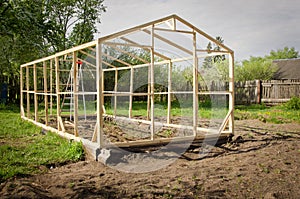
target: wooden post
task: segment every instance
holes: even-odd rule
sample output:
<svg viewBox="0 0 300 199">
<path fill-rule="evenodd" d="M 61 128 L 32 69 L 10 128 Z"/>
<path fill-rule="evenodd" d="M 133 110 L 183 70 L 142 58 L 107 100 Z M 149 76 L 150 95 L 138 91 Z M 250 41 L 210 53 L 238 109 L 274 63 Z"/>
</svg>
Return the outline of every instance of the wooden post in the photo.
<svg viewBox="0 0 300 199">
<path fill-rule="evenodd" d="M 48 126 L 48 94 L 47 96 L 48 92 L 47 76 L 47 66 L 45 60 L 43 63 L 43 67 L 44 83 L 44 92 L 45 96 L 44 94 L 45 110 L 45 125 Z"/>
<path fill-rule="evenodd" d="M 260 80 L 256 80 L 256 94 L 257 100 L 256 98 L 256 103 L 259 104 L 261 103 L 261 81 Z"/>
<path fill-rule="evenodd" d="M 34 83 L 34 104 L 35 118 L 35 122 L 38 122 L 38 103 L 37 88 L 37 68 L 35 63 L 33 66 Z"/>
<path fill-rule="evenodd" d="M 103 134 L 103 122 L 104 124 L 103 117 L 103 107 L 102 109 L 103 103 L 103 89 L 102 78 L 103 80 L 102 71 L 102 50 L 101 45 L 102 45 L 99 39 L 98 40 L 96 46 L 96 58 L 97 82 L 97 124 L 96 122 L 97 128 L 96 127 L 97 133 L 97 143 L 98 143 L 100 148 L 101 148 L 104 146 Z"/>
<path fill-rule="evenodd" d="M 26 107 L 27 105 L 26 110 L 27 114 L 27 118 L 30 118 L 30 96 L 29 92 L 30 88 L 29 82 L 30 84 L 29 77 L 29 66 L 26 66 L 26 82 L 27 98 L 27 103 Z"/>
<path fill-rule="evenodd" d="M 196 38 L 196 34 L 194 31 L 193 38 L 193 75 L 193 133 L 195 137 L 197 133 L 198 119 L 198 82 L 198 62 L 197 53 Z"/>
<path fill-rule="evenodd" d="M 151 102 L 150 98 L 152 97 L 150 96 L 151 90 L 151 65 L 149 65 L 148 68 L 148 85 L 147 94 L 148 92 L 147 99 L 147 120 L 150 120 L 150 110 L 151 106 L 150 102 Z"/>
<path fill-rule="evenodd" d="M 134 79 L 133 81 L 134 75 L 134 70 L 132 66 L 131 65 L 130 74 L 130 89 L 129 104 L 129 118 L 132 118 L 132 111 L 133 95 L 133 83 Z"/>
<path fill-rule="evenodd" d="M 119 70 L 115 69 L 115 88 L 114 89 L 116 93 L 118 89 L 118 71 Z M 116 118 L 117 112 L 117 95 L 115 92 L 114 97 L 114 115 Z"/>
<path fill-rule="evenodd" d="M 229 118 L 229 131 L 232 133 L 234 133 L 234 54 L 232 51 L 229 55 L 229 93 L 230 91 L 229 100 L 229 111 L 231 111 L 231 116 Z"/>
<path fill-rule="evenodd" d="M 170 60 L 169 65 L 168 81 L 168 103 L 167 118 L 167 124 L 170 124 L 171 122 L 171 108 L 172 96 L 172 92 L 171 94 L 172 90 L 172 63 Z"/>
<path fill-rule="evenodd" d="M 151 58 L 150 75 L 150 79 L 151 81 L 150 86 L 151 96 L 150 94 L 151 100 L 151 125 L 150 129 L 151 133 L 151 140 L 154 140 L 154 129 L 155 131 L 154 124 L 155 126 L 154 121 L 154 83 L 155 85 L 154 78 L 154 25 L 152 25 L 151 32 Z"/>
<path fill-rule="evenodd" d="M 78 78 L 78 73 L 77 56 L 77 51 L 74 51 L 73 54 L 73 74 L 70 75 L 73 75 L 73 90 L 74 102 L 73 106 L 74 110 L 74 134 L 77 138 L 78 136 L 78 85 L 79 87 Z"/>
<path fill-rule="evenodd" d="M 56 76 L 55 74 L 56 78 L 56 87 L 57 103 L 57 130 L 60 131 L 62 130 L 61 123 L 60 125 L 61 118 L 60 113 L 61 115 L 60 104 L 60 96 L 59 91 L 60 93 L 60 88 L 59 71 L 59 57 L 55 57 L 55 70 Z"/>
<path fill-rule="evenodd" d="M 23 69 L 20 65 L 20 107 L 21 113 L 20 111 L 21 117 L 24 117 L 24 113 L 23 98 Z"/>
<path fill-rule="evenodd" d="M 52 91 L 53 87 L 53 61 L 51 58 L 50 63 L 50 115 L 54 114 L 53 113 L 53 98 L 52 93 L 53 95 Z"/>
</svg>

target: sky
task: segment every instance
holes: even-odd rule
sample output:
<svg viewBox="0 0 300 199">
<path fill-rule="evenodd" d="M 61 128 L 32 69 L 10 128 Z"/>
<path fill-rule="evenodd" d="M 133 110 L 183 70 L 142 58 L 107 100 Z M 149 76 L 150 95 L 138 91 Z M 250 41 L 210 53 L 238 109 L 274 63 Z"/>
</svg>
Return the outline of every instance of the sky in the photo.
<svg viewBox="0 0 300 199">
<path fill-rule="evenodd" d="M 105 0 L 104 4 L 107 8 L 106 12 L 101 15 L 101 22 L 98 26 L 100 33 L 96 35 L 96 38 L 104 36 L 133 27 L 174 14 L 179 16 L 213 37 L 220 36 L 224 39 L 224 44 L 234 50 L 236 60 L 240 61 L 251 58 L 249 56 L 264 56 L 270 53 L 271 50 L 275 50 L 282 49 L 286 46 L 293 47 L 300 52 L 300 0 Z"/>
</svg>

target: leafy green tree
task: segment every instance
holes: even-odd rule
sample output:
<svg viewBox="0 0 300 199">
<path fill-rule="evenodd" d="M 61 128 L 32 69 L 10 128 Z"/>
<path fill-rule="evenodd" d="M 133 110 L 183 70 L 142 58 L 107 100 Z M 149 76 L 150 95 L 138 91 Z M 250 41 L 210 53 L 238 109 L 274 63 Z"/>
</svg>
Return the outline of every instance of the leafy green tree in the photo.
<svg viewBox="0 0 300 199">
<path fill-rule="evenodd" d="M 258 79 L 263 80 L 267 80 L 272 79 L 275 73 L 277 72 L 278 68 L 273 62 L 273 60 L 280 59 L 286 59 L 297 58 L 298 56 L 298 50 L 297 52 L 293 46 L 292 48 L 286 47 L 282 48 L 284 49 L 280 49 L 276 51 L 272 50 L 269 55 L 267 55 L 263 57 L 251 57 L 249 58 L 251 59 L 242 61 L 242 64 L 236 64 L 235 71 L 235 80 L 238 81 L 254 80 Z"/>
<path fill-rule="evenodd" d="M 275 75 L 274 74 L 278 69 L 276 65 L 272 64 L 272 60 L 259 57 L 250 57 L 250 60 L 244 60 L 241 65 L 236 64 L 235 73 L 235 81 L 239 81 L 256 80 L 256 79 L 263 80 L 267 80 L 271 79 Z"/>
<path fill-rule="evenodd" d="M 105 11 L 105 7 L 102 0 L 38 0 L 34 1 L 28 0 L 0 0 L 0 84 L 6 82 L 9 86 L 9 101 L 18 103 L 19 83 L 19 65 L 33 60 L 65 49 L 71 46 L 87 42 L 92 40 L 94 34 L 97 30 L 96 25 L 100 20 L 101 13 Z"/>
<path fill-rule="evenodd" d="M 295 50 L 295 48 L 293 47 L 289 48 L 289 47 L 285 47 L 282 49 L 280 49 L 276 51 L 272 50 L 269 55 L 266 55 L 265 58 L 268 59 L 274 60 L 279 59 L 290 59 L 299 57 L 299 52 Z"/>
</svg>

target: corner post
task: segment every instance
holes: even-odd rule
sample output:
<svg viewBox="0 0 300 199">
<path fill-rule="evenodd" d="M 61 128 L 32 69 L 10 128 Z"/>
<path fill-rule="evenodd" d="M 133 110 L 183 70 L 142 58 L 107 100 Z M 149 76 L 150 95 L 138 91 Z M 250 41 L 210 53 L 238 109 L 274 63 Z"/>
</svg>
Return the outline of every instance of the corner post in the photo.
<svg viewBox="0 0 300 199">
<path fill-rule="evenodd" d="M 230 52 L 229 57 L 229 93 L 230 91 L 229 100 L 229 110 L 231 113 L 229 120 L 229 131 L 232 133 L 234 133 L 234 52 Z"/>
<path fill-rule="evenodd" d="M 104 144 L 104 142 L 103 137 L 104 139 L 103 132 L 103 122 L 104 124 L 103 117 L 103 104 L 104 106 L 103 99 L 103 86 L 102 59 L 102 48 L 101 46 L 102 44 L 98 38 L 96 46 L 96 61 L 97 81 L 97 124 L 96 122 L 97 128 L 97 142 L 100 148 L 103 148 Z"/>
<path fill-rule="evenodd" d="M 198 119 L 198 82 L 198 59 L 197 54 L 196 37 L 196 32 L 194 32 L 193 35 L 193 66 L 194 64 L 193 71 L 193 133 L 195 137 L 197 133 Z"/>
</svg>

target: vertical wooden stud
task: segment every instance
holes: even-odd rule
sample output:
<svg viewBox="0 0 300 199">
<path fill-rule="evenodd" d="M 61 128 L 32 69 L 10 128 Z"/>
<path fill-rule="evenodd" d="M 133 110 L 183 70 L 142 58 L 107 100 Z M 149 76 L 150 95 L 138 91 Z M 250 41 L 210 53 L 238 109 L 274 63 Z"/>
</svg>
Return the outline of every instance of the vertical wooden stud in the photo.
<svg viewBox="0 0 300 199">
<path fill-rule="evenodd" d="M 60 99 L 61 95 L 60 97 L 60 82 L 59 77 L 60 79 L 59 74 L 59 57 L 55 57 L 55 70 L 56 84 L 56 88 L 57 102 L 56 107 L 57 105 L 57 130 L 61 131 L 62 130 L 61 123 L 60 125 L 61 118 L 60 113 L 61 115 Z"/>
<path fill-rule="evenodd" d="M 134 70 L 132 66 L 131 65 L 130 72 L 130 89 L 129 104 L 129 118 L 132 118 L 132 111 L 133 95 L 133 88 L 134 74 Z"/>
<path fill-rule="evenodd" d="M 45 61 L 43 63 L 43 67 L 44 83 L 44 95 L 45 111 L 45 125 L 49 126 L 48 125 L 48 84 L 47 79 L 48 81 L 47 76 L 47 65 Z"/>
<path fill-rule="evenodd" d="M 37 87 L 37 67 L 35 63 L 33 66 L 34 83 L 34 107 L 35 117 L 35 121 L 38 122 L 38 102 Z"/>
<path fill-rule="evenodd" d="M 118 91 L 118 71 L 119 70 L 115 69 L 115 83 L 114 92 L 115 90 L 114 99 L 114 115 L 116 118 L 117 112 L 117 96 L 116 92 Z"/>
<path fill-rule="evenodd" d="M 193 132 L 195 137 L 197 133 L 198 119 L 198 82 L 198 61 L 196 49 L 197 49 L 196 42 L 196 34 L 194 31 L 193 38 L 193 75 Z"/>
<path fill-rule="evenodd" d="M 52 92 L 53 86 L 53 61 L 51 58 L 50 63 L 50 78 L 49 76 L 50 80 L 50 115 L 54 114 L 53 113 L 53 95 L 52 97 L 53 91 Z"/>
<path fill-rule="evenodd" d="M 27 114 L 27 118 L 30 118 L 30 95 L 29 93 L 30 87 L 29 83 L 30 85 L 30 81 L 29 77 L 30 79 L 29 72 L 29 66 L 26 66 L 26 82 L 27 98 L 27 105 L 26 110 Z"/>
<path fill-rule="evenodd" d="M 170 60 L 169 65 L 168 71 L 169 69 L 168 76 L 168 100 L 167 115 L 167 124 L 170 124 L 171 122 L 171 110 L 172 94 L 172 63 Z"/>
<path fill-rule="evenodd" d="M 73 106 L 74 110 L 74 134 L 77 138 L 78 134 L 78 89 L 79 85 L 78 78 L 78 72 L 77 57 L 77 53 L 75 50 L 73 53 L 73 86 L 73 94 L 70 94 L 74 96 L 74 102 Z"/>
<path fill-rule="evenodd" d="M 229 93 L 230 91 L 229 100 L 229 111 L 231 111 L 231 116 L 229 118 L 229 131 L 232 133 L 234 133 L 234 54 L 232 51 L 229 55 Z"/>
<path fill-rule="evenodd" d="M 151 125 L 150 129 L 151 133 L 151 140 L 154 140 L 154 133 L 155 128 L 154 123 L 154 86 L 155 82 L 154 77 L 154 25 L 152 25 L 151 32 L 151 58 L 150 75 L 150 81 L 151 79 L 150 88 L 151 93 L 150 97 L 151 101 L 151 114 L 150 112 L 151 118 Z"/>
<path fill-rule="evenodd" d="M 97 143 L 98 143 L 100 148 L 101 148 L 104 146 L 103 134 L 103 122 L 104 124 L 103 117 L 103 107 L 102 109 L 103 103 L 103 89 L 102 78 L 103 80 L 102 71 L 102 50 L 101 45 L 102 45 L 99 39 L 98 40 L 96 46 L 96 61 L 97 79 L 97 124 L 96 122 L 97 128 L 96 127 L 97 133 Z"/>
<path fill-rule="evenodd" d="M 23 97 L 23 69 L 20 65 L 20 108 L 21 112 L 20 113 L 22 118 L 24 116 L 24 112 Z"/>
</svg>

